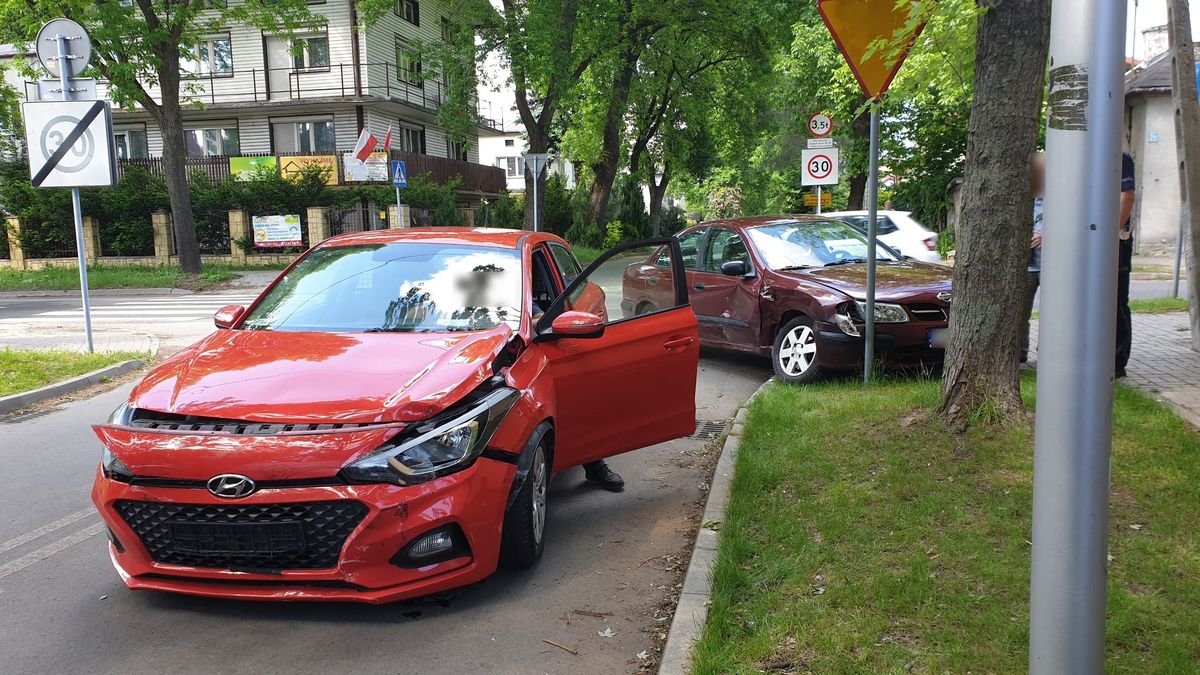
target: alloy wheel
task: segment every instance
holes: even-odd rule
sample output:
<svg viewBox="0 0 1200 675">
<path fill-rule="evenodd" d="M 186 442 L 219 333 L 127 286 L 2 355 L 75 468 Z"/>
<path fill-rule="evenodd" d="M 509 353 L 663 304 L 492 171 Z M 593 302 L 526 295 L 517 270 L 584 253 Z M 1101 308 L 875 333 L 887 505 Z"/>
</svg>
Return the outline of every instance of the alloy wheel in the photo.
<svg viewBox="0 0 1200 675">
<path fill-rule="evenodd" d="M 806 372 L 815 364 L 817 347 L 815 339 L 815 334 L 811 327 L 802 324 L 794 327 L 786 334 L 780 344 L 777 356 L 781 370 L 789 376 L 798 376 Z"/>
<path fill-rule="evenodd" d="M 543 449 L 539 446 L 535 453 L 532 480 L 532 502 L 531 515 L 535 542 L 540 543 L 543 537 L 546 519 L 546 509 L 548 485 L 545 456 Z"/>
</svg>

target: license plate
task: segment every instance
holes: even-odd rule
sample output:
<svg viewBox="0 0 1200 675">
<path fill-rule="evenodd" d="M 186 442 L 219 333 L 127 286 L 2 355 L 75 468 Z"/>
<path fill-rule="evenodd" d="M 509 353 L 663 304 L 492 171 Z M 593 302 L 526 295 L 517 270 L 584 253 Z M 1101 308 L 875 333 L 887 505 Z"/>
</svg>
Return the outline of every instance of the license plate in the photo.
<svg viewBox="0 0 1200 675">
<path fill-rule="evenodd" d="M 176 551 L 202 556 L 221 556 L 233 554 L 244 556 L 268 556 L 304 550 L 304 533 L 301 522 L 250 523 L 204 523 L 170 522 L 168 526 Z"/>
<path fill-rule="evenodd" d="M 927 340 L 930 348 L 939 349 L 944 349 L 948 347 L 949 341 L 949 332 L 948 328 L 940 328 L 936 329 L 927 329 Z"/>
</svg>

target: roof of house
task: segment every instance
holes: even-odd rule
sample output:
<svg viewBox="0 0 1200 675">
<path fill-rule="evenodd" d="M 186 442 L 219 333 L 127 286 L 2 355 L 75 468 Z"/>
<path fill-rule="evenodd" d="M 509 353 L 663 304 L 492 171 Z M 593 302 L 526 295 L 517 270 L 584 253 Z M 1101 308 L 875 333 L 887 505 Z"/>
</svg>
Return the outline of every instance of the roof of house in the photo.
<svg viewBox="0 0 1200 675">
<path fill-rule="evenodd" d="M 1130 71 L 1126 74 L 1126 81 L 1125 92 L 1126 96 L 1149 95 L 1170 95 L 1172 87 L 1172 75 L 1170 53 L 1165 52 L 1146 62 L 1141 66 Z M 1194 51 L 1200 61 L 1200 43 L 1193 43 Z"/>
</svg>

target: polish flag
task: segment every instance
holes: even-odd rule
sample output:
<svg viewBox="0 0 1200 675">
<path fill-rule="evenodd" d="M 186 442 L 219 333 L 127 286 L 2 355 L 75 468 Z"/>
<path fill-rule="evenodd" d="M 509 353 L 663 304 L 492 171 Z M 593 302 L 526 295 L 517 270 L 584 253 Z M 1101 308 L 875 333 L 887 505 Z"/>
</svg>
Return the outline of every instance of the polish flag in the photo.
<svg viewBox="0 0 1200 675">
<path fill-rule="evenodd" d="M 389 124 L 389 128 L 384 141 L 383 146 L 383 152 L 389 152 L 392 138 L 392 128 Z"/>
<path fill-rule="evenodd" d="M 368 158 L 378 144 L 378 140 L 364 128 L 360 134 L 355 147 L 353 151 L 353 155 L 358 161 L 363 162 Z"/>
</svg>

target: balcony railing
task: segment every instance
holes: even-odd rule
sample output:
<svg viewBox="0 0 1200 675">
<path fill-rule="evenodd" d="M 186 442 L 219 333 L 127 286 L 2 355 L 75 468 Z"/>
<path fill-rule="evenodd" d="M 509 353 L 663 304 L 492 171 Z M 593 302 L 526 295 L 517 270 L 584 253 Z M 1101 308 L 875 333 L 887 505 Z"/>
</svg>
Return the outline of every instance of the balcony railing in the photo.
<svg viewBox="0 0 1200 675">
<path fill-rule="evenodd" d="M 233 103 L 259 103 L 359 96 L 355 86 L 355 66 L 351 64 L 335 64 L 324 68 L 297 69 L 293 67 L 236 69 L 225 72 L 183 76 L 181 96 L 185 103 L 199 103 L 210 105 Z M 361 95 L 401 102 L 429 113 L 435 113 L 448 100 L 445 85 L 437 75 L 425 75 L 397 67 L 395 62 L 360 63 Z M 476 101 L 477 125 L 492 130 L 499 130 L 499 123 Z M 108 99 L 108 81 L 98 81 L 97 96 Z M 27 88 L 36 93 L 35 83 L 27 83 Z M 157 95 L 156 89 L 150 88 L 151 95 Z M 36 95 L 27 98 L 35 101 Z"/>
<path fill-rule="evenodd" d="M 437 183 L 444 184 L 456 178 L 462 178 L 461 192 L 497 194 L 506 188 L 505 172 L 500 168 L 453 159 L 419 154 L 401 152 L 393 150 L 390 154 L 390 159 L 405 161 L 408 176 L 417 176 L 426 174 Z M 204 174 L 213 183 L 225 180 L 231 175 L 229 155 L 188 157 L 186 163 L 189 176 L 198 172 Z M 141 167 L 158 176 L 162 176 L 165 170 L 162 158 L 125 159 L 118 164 L 118 174 L 122 175 L 125 168 L 131 166 Z M 336 153 L 338 183 L 344 183 L 344 154 Z M 312 153 L 286 153 L 278 155 L 281 160 L 292 155 L 311 155 Z M 265 156 L 248 154 L 240 156 Z"/>
</svg>

